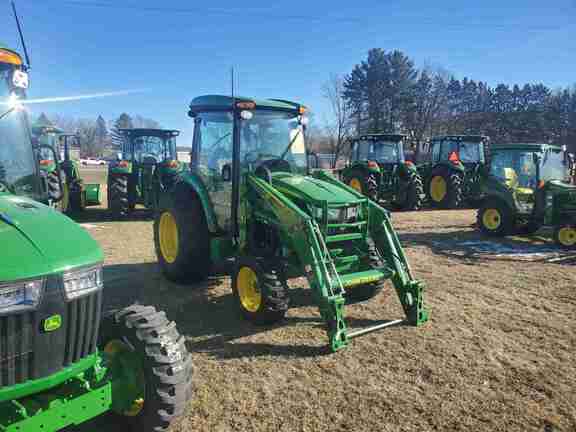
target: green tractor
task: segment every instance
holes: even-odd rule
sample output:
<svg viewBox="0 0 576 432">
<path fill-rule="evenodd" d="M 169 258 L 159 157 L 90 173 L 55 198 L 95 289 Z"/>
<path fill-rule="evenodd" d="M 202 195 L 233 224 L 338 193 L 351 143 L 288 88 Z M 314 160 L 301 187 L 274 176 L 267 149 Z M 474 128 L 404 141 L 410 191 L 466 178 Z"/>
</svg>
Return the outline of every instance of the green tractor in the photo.
<svg viewBox="0 0 576 432">
<path fill-rule="evenodd" d="M 449 209 L 462 207 L 466 203 L 476 206 L 481 198 L 480 181 L 482 170 L 486 165 L 489 139 L 485 136 L 475 135 L 435 136 L 430 142 L 430 161 L 417 167 L 424 181 L 427 202 L 434 207 Z"/>
<path fill-rule="evenodd" d="M 70 149 L 74 144 L 79 148 L 79 137 L 73 134 L 69 134 L 52 125 L 35 122 L 31 128 L 33 142 L 38 149 L 38 156 L 40 172 L 46 179 L 49 200 L 54 206 L 64 213 L 69 214 L 82 211 L 88 206 L 97 206 L 101 204 L 100 184 L 85 184 L 80 177 L 78 163 L 70 158 Z M 59 200 L 53 199 L 59 195 L 63 197 Z"/>
<path fill-rule="evenodd" d="M 25 96 L 23 84 L 27 82 L 26 69 L 19 55 L 10 49 L 0 47 L 0 190 L 0 432 L 53 432 L 81 423 L 110 411 L 118 416 L 117 421 L 142 432 L 165 431 L 172 421 L 182 413 L 191 394 L 192 360 L 173 323 L 153 307 L 133 306 L 102 316 L 103 283 L 102 266 L 105 257 L 99 246 L 83 228 L 39 201 L 47 201 L 47 190 L 40 174 L 27 116 L 19 101 Z"/>
<path fill-rule="evenodd" d="M 178 282 L 198 281 L 207 277 L 215 266 L 229 259 L 233 260 L 232 291 L 239 311 L 244 318 L 256 324 L 270 324 L 283 319 L 289 306 L 288 279 L 298 277 L 307 278 L 313 297 L 326 324 L 330 348 L 334 351 L 345 347 L 351 338 L 403 321 L 398 320 L 355 331 L 348 330 L 344 316 L 344 304 L 369 300 L 381 290 L 385 281 L 390 279 L 395 287 L 409 324 L 417 326 L 427 321 L 428 316 L 423 303 L 423 282 L 414 279 L 398 238 L 391 224 L 389 213 L 371 200 L 324 172 L 309 175 L 307 151 L 305 144 L 306 108 L 297 103 L 276 99 L 260 100 L 210 95 L 195 98 L 190 105 L 189 115 L 195 120 L 191 167 L 169 193 L 162 194 L 154 225 L 155 248 L 162 271 L 168 279 Z"/>
<path fill-rule="evenodd" d="M 395 208 L 405 210 L 417 210 L 421 208 L 423 200 L 425 197 L 422 180 L 415 165 L 410 161 L 406 161 L 404 155 L 403 142 L 406 136 L 394 134 L 369 134 L 352 141 L 350 159 L 346 167 L 340 173 L 342 180 L 348 185 L 364 195 L 377 202 L 383 201 Z"/>
<path fill-rule="evenodd" d="M 141 204 L 148 209 L 156 210 L 160 194 L 169 189 L 174 185 L 181 174 L 188 167 L 177 159 L 176 138 L 180 132 L 176 130 L 152 129 L 119 129 L 123 139 L 122 146 L 122 153 L 117 160 L 109 164 L 108 177 L 108 208 L 114 217 L 125 217 L 132 212 L 137 204 Z"/>
<path fill-rule="evenodd" d="M 508 144 L 492 146 L 489 170 L 483 178 L 482 189 L 484 196 L 477 214 L 477 225 L 482 232 L 489 236 L 504 236 L 514 234 L 531 234 L 539 230 L 541 226 L 545 225 L 554 227 L 554 239 L 562 248 L 576 248 L 576 185 L 570 185 L 570 175 L 575 160 L 562 147 L 545 144 Z"/>
</svg>

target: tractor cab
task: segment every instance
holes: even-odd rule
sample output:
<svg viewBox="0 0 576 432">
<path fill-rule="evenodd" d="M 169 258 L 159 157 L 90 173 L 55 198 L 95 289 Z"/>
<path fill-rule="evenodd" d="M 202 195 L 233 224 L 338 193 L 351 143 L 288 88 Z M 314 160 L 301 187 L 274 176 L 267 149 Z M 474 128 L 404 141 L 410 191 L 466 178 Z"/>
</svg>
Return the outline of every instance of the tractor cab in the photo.
<svg viewBox="0 0 576 432">
<path fill-rule="evenodd" d="M 112 162 L 109 166 L 108 181 L 108 208 L 115 217 L 123 217 L 132 212 L 138 203 L 149 209 L 155 209 L 161 192 L 172 187 L 178 175 L 185 169 L 185 165 L 177 160 L 176 138 L 179 134 L 179 130 L 152 129 L 137 128 L 133 129 L 119 129 L 123 138 L 121 152 L 117 161 Z"/>
<path fill-rule="evenodd" d="M 199 175 L 206 186 L 214 208 L 219 228 L 226 232 L 233 228 L 234 211 L 238 196 L 234 197 L 244 181 L 242 174 L 253 173 L 270 184 L 274 178 L 280 179 L 284 173 L 306 174 L 308 169 L 304 133 L 306 121 L 305 107 L 273 100 L 257 104 L 250 100 L 228 98 L 227 103 L 220 103 L 220 97 L 205 96 L 194 99 L 191 105 L 190 114 L 194 119 L 194 132 L 191 169 Z"/>
<path fill-rule="evenodd" d="M 449 162 L 455 165 L 463 165 L 467 170 L 476 168 L 478 166 L 486 163 L 486 150 L 488 143 L 488 137 L 477 135 L 458 135 L 456 136 L 447 136 L 435 137 L 431 140 L 430 147 L 432 163 Z"/>
<path fill-rule="evenodd" d="M 504 144 L 492 146 L 489 170 L 482 183 L 482 189 L 485 197 L 478 213 L 478 224 L 482 231 L 489 235 L 507 235 L 514 231 L 528 234 L 536 231 L 543 225 L 554 226 L 556 240 L 562 247 L 576 247 L 576 186 L 570 184 L 572 158 L 563 147 L 546 144 Z"/>
<path fill-rule="evenodd" d="M 60 146 L 60 135 L 64 131 L 52 125 L 40 123 L 39 121 L 31 125 L 32 139 L 33 143 L 37 149 L 37 154 L 39 167 L 42 174 L 45 175 L 56 170 L 58 165 L 58 162 L 62 160 Z"/>
<path fill-rule="evenodd" d="M 42 182 L 36 161 L 34 150 L 30 137 L 27 114 L 20 101 L 26 97 L 25 93 L 28 86 L 28 76 L 24 69 L 22 60 L 16 52 L 0 46 L 0 192 L 11 192 L 15 194 L 27 196 L 40 201 L 47 202 L 46 189 Z M 53 160 L 55 155 L 45 146 L 36 146 L 40 151 L 46 151 Z"/>
<path fill-rule="evenodd" d="M 404 135 L 386 134 L 372 134 L 362 136 L 352 142 L 351 149 L 350 162 L 367 161 L 375 161 L 381 166 L 396 166 L 405 163 L 404 151 L 403 146 Z"/>
</svg>

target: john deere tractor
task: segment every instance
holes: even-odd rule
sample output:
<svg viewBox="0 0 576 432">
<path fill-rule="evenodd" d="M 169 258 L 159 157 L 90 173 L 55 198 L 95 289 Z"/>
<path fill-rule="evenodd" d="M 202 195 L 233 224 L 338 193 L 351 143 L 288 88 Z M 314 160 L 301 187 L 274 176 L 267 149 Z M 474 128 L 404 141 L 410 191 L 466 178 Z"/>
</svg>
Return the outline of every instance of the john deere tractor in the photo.
<svg viewBox="0 0 576 432">
<path fill-rule="evenodd" d="M 119 129 L 123 137 L 122 152 L 118 160 L 109 164 L 108 179 L 108 208 L 114 217 L 124 217 L 133 211 L 137 204 L 141 204 L 148 209 L 157 209 L 159 195 L 173 186 L 179 176 L 186 168 L 186 164 L 177 161 L 176 141 L 179 131 L 175 130 L 151 129 Z"/>
<path fill-rule="evenodd" d="M 574 163 L 573 157 L 560 147 L 546 144 L 509 144 L 492 146 L 490 166 L 482 182 L 484 198 L 478 211 L 477 224 L 482 232 L 490 236 L 504 236 L 512 234 L 530 234 L 536 232 L 543 225 L 552 226 L 554 230 L 554 239 L 562 248 L 576 248 L 576 185 L 569 184 L 571 168 Z"/>
<path fill-rule="evenodd" d="M 457 208 L 462 206 L 466 203 L 475 206 L 481 198 L 480 191 L 480 180 L 481 172 L 487 161 L 488 137 L 476 135 L 437 136 L 431 140 L 430 147 L 431 160 L 419 166 L 418 169 L 424 181 L 427 201 L 434 207 L 445 208 Z"/>
<path fill-rule="evenodd" d="M 331 349 L 335 351 L 346 346 L 349 339 L 402 321 L 387 322 L 365 329 L 349 331 L 344 316 L 345 304 L 368 300 L 378 293 L 387 279 L 393 282 L 409 324 L 419 326 L 428 320 L 423 301 L 423 283 L 414 279 L 387 211 L 352 188 L 323 172 L 308 175 L 307 154 L 304 137 L 305 107 L 295 102 L 275 99 L 260 100 L 209 95 L 195 98 L 190 105 L 189 115 L 194 119 L 194 131 L 191 170 L 182 174 L 181 179 L 171 191 L 162 195 L 154 226 L 155 247 L 160 265 L 167 278 L 179 282 L 197 281 L 207 277 L 214 265 L 228 259 L 233 259 L 232 290 L 238 309 L 245 319 L 257 324 L 269 324 L 282 320 L 289 306 L 288 279 L 296 277 L 306 277 L 327 330 Z"/>
<path fill-rule="evenodd" d="M 70 149 L 73 144 L 79 145 L 79 139 L 77 135 L 65 133 L 60 129 L 50 124 L 45 124 L 38 121 L 31 126 L 33 141 L 38 149 L 39 166 L 41 174 L 45 176 L 48 187 L 49 199 L 59 210 L 67 214 L 82 211 L 88 206 L 95 206 L 101 204 L 100 191 L 100 184 L 85 184 L 80 177 L 78 163 L 70 158 Z M 62 198 L 58 201 L 53 198 L 61 194 Z"/>
<path fill-rule="evenodd" d="M 348 165 L 341 172 L 342 180 L 351 187 L 364 195 L 377 202 L 382 201 L 389 205 L 399 209 L 416 210 L 420 208 L 425 197 L 422 180 L 414 164 L 404 159 L 403 141 L 405 137 L 401 135 L 383 134 L 372 134 L 362 136 L 352 142 L 350 159 Z"/>
<path fill-rule="evenodd" d="M 173 323 L 153 307 L 133 306 L 102 316 L 103 279 L 102 275 L 103 253 L 99 246 L 84 229 L 50 207 L 38 201 L 47 201 L 47 190 L 40 174 L 26 113 L 20 105 L 28 81 L 24 65 L 17 52 L 1 47 L 0 52 L 0 432 L 52 432 L 81 423 L 109 411 L 117 415 L 116 421 L 144 432 L 165 430 L 183 411 L 191 392 L 191 358 Z"/>
</svg>

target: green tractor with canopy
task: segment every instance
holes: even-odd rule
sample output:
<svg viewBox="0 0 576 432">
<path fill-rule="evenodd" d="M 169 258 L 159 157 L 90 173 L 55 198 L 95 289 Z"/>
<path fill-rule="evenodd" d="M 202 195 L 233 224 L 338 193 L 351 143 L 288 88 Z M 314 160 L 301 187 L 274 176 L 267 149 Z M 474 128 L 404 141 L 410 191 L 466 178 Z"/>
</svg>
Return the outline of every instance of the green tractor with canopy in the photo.
<svg viewBox="0 0 576 432">
<path fill-rule="evenodd" d="M 173 186 L 181 174 L 188 167 L 182 162 L 178 161 L 177 155 L 176 138 L 180 132 L 175 130 L 135 128 L 133 129 L 119 129 L 122 136 L 122 151 L 117 160 L 110 163 L 108 171 L 108 208 L 114 217 L 125 217 L 134 211 L 136 205 L 141 203 L 145 208 L 153 210 L 157 208 L 159 195 Z"/>
<path fill-rule="evenodd" d="M 0 46 L 0 394 L 0 432 L 54 432 L 81 423 L 110 411 L 118 416 L 116 422 L 143 432 L 164 431 L 183 412 L 191 394 L 192 361 L 182 338 L 172 322 L 154 308 L 135 305 L 102 316 L 104 254 L 99 246 L 83 228 L 42 202 L 48 202 L 48 190 L 40 172 L 36 150 L 32 144 L 27 112 L 21 105 L 28 82 L 26 68 L 18 53 Z"/>
<path fill-rule="evenodd" d="M 101 205 L 100 184 L 85 184 L 80 176 L 78 163 L 72 159 L 70 150 L 72 146 L 79 147 L 79 136 L 67 133 L 51 124 L 43 122 L 39 119 L 31 128 L 33 142 L 38 148 L 38 160 L 41 174 L 45 176 L 50 200 L 54 206 L 64 213 L 69 214 L 82 211 L 88 206 L 96 206 Z M 59 195 L 63 197 L 59 200 L 55 200 L 54 197 Z"/>
<path fill-rule="evenodd" d="M 449 209 L 461 207 L 465 204 L 476 206 L 481 199 L 480 182 L 482 171 L 486 167 L 489 142 L 489 137 L 478 135 L 450 135 L 434 137 L 430 143 L 430 161 L 418 166 L 418 170 L 423 178 L 427 202 L 434 207 Z"/>
<path fill-rule="evenodd" d="M 425 197 L 422 179 L 415 165 L 410 161 L 406 161 L 404 155 L 404 135 L 392 134 L 366 134 L 352 141 L 350 157 L 347 165 L 340 173 L 343 182 L 364 195 L 377 202 L 382 201 L 393 208 L 405 210 L 417 210 L 421 208 Z"/>
<path fill-rule="evenodd" d="M 214 95 L 196 97 L 190 104 L 189 114 L 194 120 L 194 133 L 190 168 L 171 191 L 162 194 L 154 225 L 155 248 L 161 268 L 167 278 L 177 282 L 191 282 L 205 279 L 216 266 L 228 260 L 233 260 L 232 290 L 238 310 L 244 318 L 256 324 L 269 324 L 282 320 L 289 306 L 288 279 L 306 277 L 327 330 L 330 348 L 335 351 L 345 347 L 351 338 L 404 321 L 417 327 L 429 319 L 423 301 L 424 284 L 414 278 L 387 211 L 358 192 L 324 172 L 309 173 L 305 140 L 306 108 L 298 103 L 276 99 L 260 100 Z M 350 331 L 344 316 L 345 304 L 368 300 L 378 294 L 386 280 L 392 280 L 407 319 L 384 322 L 368 328 Z"/>
<path fill-rule="evenodd" d="M 553 227 L 555 242 L 563 248 L 576 248 L 576 185 L 570 184 L 570 177 L 574 164 L 574 158 L 562 147 L 546 144 L 503 144 L 492 146 L 489 170 L 484 177 L 481 185 L 484 196 L 477 214 L 477 225 L 482 232 L 489 236 L 504 236 L 514 234 L 533 234 L 545 225 Z"/>
</svg>

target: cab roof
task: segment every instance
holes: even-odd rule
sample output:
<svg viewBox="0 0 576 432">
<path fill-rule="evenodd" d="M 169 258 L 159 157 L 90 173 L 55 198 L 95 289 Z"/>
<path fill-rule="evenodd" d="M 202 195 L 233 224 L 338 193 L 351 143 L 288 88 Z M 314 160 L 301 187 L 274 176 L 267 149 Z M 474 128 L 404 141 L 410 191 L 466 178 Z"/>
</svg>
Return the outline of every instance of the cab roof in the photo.
<svg viewBox="0 0 576 432">
<path fill-rule="evenodd" d="M 506 143 L 504 144 L 494 144 L 490 146 L 491 150 L 514 150 L 537 151 L 543 151 L 549 149 L 561 151 L 561 146 L 544 143 Z"/>
<path fill-rule="evenodd" d="M 442 136 L 438 136 L 432 137 L 431 141 L 442 141 L 446 140 L 461 141 L 476 141 L 481 142 L 479 141 L 489 140 L 489 136 L 479 135 L 440 135 Z"/>
<path fill-rule="evenodd" d="M 399 141 L 407 137 L 405 136 L 407 135 L 399 134 L 374 133 L 369 133 L 371 134 L 365 134 L 358 136 L 360 137 L 355 138 L 355 140 L 382 140 Z"/>
<path fill-rule="evenodd" d="M 231 96 L 221 95 L 205 95 L 194 98 L 190 104 L 190 109 L 189 116 L 199 112 L 212 111 L 226 111 L 232 109 L 233 103 L 244 102 L 251 102 L 255 104 L 257 108 L 263 108 L 290 111 L 298 111 L 302 105 L 296 102 L 279 99 L 257 99 L 239 96 L 232 98 Z"/>
<path fill-rule="evenodd" d="M 154 128 L 119 128 L 118 130 L 125 135 L 136 136 L 177 136 L 181 133 L 179 130 L 175 130 Z"/>
</svg>

